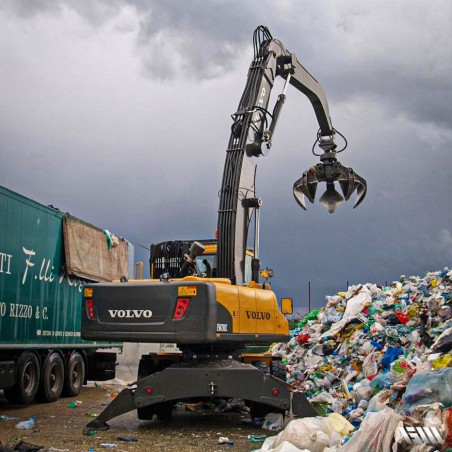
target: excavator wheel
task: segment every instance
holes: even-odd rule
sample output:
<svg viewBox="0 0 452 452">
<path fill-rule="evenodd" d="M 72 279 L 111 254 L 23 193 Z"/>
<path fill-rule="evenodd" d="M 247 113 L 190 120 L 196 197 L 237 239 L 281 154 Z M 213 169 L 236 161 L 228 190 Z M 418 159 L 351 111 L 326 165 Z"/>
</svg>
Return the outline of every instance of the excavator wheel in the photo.
<svg viewBox="0 0 452 452">
<path fill-rule="evenodd" d="M 147 357 L 142 357 L 139 362 L 138 373 L 137 378 L 138 376 L 138 380 L 140 380 L 153 373 L 156 371 L 155 366 L 152 360 Z"/>
<path fill-rule="evenodd" d="M 162 421 L 166 421 L 171 420 L 172 416 L 173 403 L 171 402 L 165 402 L 154 406 L 153 409 L 154 413 L 156 414 L 158 419 Z"/>
<path fill-rule="evenodd" d="M 286 415 L 284 410 L 280 410 L 271 406 L 257 402 L 252 401 L 250 404 L 250 416 L 252 421 L 255 419 L 263 419 L 267 414 L 272 413 L 280 413 L 284 415 L 282 416 Z"/>
<path fill-rule="evenodd" d="M 271 375 L 286 382 L 286 374 L 285 365 L 283 361 L 279 360 L 272 360 L 271 365 Z"/>
<path fill-rule="evenodd" d="M 152 406 L 146 406 L 148 407 L 138 408 L 137 409 L 137 416 L 139 420 L 151 420 L 153 419 L 154 411 L 154 407 Z"/>
<path fill-rule="evenodd" d="M 138 373 L 138 380 L 144 378 L 154 372 L 155 372 L 155 368 L 154 364 L 151 359 L 147 359 L 147 357 L 142 357 L 139 362 Z M 137 408 L 137 415 L 138 419 L 143 420 L 152 420 L 154 413 L 154 406 L 148 406 L 141 408 Z"/>
</svg>

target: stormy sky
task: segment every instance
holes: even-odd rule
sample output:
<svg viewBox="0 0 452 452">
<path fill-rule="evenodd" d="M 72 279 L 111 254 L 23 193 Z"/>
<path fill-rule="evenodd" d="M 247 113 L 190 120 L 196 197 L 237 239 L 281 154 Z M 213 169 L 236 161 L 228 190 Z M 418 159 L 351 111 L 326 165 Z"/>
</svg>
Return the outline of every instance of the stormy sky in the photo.
<svg viewBox="0 0 452 452">
<path fill-rule="evenodd" d="M 265 201 L 261 213 L 261 264 L 275 269 L 272 284 L 278 296 L 292 296 L 300 309 L 308 306 L 307 284 L 312 281 L 312 306 L 323 305 L 324 296 L 346 288 L 346 283 L 386 283 L 405 275 L 418 275 L 452 265 L 451 177 L 452 171 L 452 3 L 448 0 L 319 1 L 157 0 L 3 0 L 0 4 L 0 184 L 43 203 L 50 204 L 128 239 L 135 245 L 136 259 L 147 261 L 149 244 L 161 240 L 211 238 L 216 228 L 219 191 L 232 118 L 242 93 L 252 55 L 252 32 L 260 24 L 266 25 L 316 78 L 326 91 L 334 127 L 344 134 L 350 144 L 339 160 L 368 180 L 368 195 L 360 208 L 352 209 L 354 199 L 344 204 L 331 216 L 318 202 L 302 212 L 292 197 L 292 184 L 309 167 L 319 160 L 310 153 L 318 127 L 311 105 L 305 96 L 290 86 L 269 156 L 259 159 L 256 193 Z M 271 95 L 274 101 L 283 86 L 278 80 Z M 317 200 L 325 189 L 319 186 Z"/>
</svg>

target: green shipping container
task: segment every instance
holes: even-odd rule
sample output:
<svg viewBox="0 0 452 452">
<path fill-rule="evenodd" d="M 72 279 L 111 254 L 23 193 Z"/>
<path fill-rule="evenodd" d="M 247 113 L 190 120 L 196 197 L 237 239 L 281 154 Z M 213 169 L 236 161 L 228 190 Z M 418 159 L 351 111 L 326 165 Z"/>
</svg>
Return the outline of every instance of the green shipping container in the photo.
<svg viewBox="0 0 452 452">
<path fill-rule="evenodd" d="M 99 343 L 82 340 L 80 335 L 81 315 L 81 302 L 84 283 L 89 280 L 74 276 L 65 264 L 69 249 L 65 245 L 64 225 L 67 218 L 102 237 L 102 247 L 107 248 L 107 241 L 102 230 L 66 215 L 60 210 L 45 206 L 0 186 L 0 374 L 0 389 L 16 384 L 20 375 L 20 357 L 24 350 L 33 351 L 40 365 L 41 380 L 48 356 L 56 349 L 65 366 L 69 360 L 69 354 L 79 350 L 85 361 L 84 381 L 91 375 L 101 377 L 91 365 L 89 357 L 96 348 L 121 346 L 121 344 Z M 86 249 L 86 242 L 80 249 L 73 251 L 72 255 L 80 258 L 80 251 Z M 106 361 L 115 361 L 115 356 L 110 356 Z M 97 353 L 96 360 L 102 362 Z M 91 262 L 94 256 L 90 255 Z"/>
</svg>

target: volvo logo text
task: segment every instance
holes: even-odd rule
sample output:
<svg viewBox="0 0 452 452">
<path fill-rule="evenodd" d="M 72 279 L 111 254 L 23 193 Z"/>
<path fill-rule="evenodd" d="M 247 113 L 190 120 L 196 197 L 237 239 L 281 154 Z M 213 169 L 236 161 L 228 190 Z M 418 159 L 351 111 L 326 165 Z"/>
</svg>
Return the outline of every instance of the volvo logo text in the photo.
<svg viewBox="0 0 452 452">
<path fill-rule="evenodd" d="M 148 318 L 152 317 L 152 311 L 150 310 L 108 310 L 109 313 L 112 318 Z"/>
<path fill-rule="evenodd" d="M 270 320 L 271 316 L 270 313 L 266 312 L 246 311 L 246 314 L 248 319 L 261 320 Z"/>
</svg>

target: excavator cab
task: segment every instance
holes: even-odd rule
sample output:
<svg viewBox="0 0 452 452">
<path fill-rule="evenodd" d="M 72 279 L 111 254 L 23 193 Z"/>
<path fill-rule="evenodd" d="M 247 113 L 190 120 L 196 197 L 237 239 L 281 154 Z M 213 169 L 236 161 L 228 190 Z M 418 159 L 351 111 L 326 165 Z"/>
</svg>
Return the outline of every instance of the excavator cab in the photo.
<svg viewBox="0 0 452 452">
<path fill-rule="evenodd" d="M 150 266 L 150 279 L 159 279 L 164 275 L 170 278 L 179 278 L 187 275 L 181 270 L 186 261 L 186 256 L 190 257 L 190 248 L 195 241 L 191 240 L 178 240 L 156 243 L 151 245 Z M 189 274 L 193 274 L 196 267 L 197 276 L 205 278 L 217 278 L 217 239 L 202 239 L 195 242 L 204 247 L 202 254 L 193 257 L 193 268 L 188 270 Z M 252 261 L 254 257 L 254 250 L 247 247 L 244 262 L 244 285 L 249 285 L 252 280 Z M 261 277 L 267 278 L 265 275 Z"/>
</svg>

